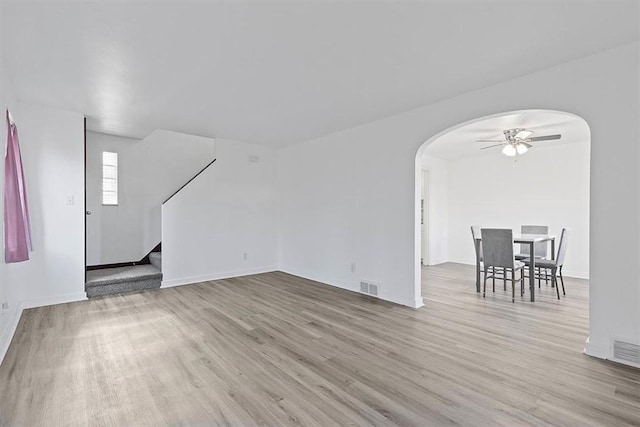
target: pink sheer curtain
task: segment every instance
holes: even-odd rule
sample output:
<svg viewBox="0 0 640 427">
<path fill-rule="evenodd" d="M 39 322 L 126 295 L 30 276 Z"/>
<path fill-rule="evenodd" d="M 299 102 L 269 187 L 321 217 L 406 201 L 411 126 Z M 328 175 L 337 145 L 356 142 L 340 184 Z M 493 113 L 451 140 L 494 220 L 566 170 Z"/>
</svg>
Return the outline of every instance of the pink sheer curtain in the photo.
<svg viewBox="0 0 640 427">
<path fill-rule="evenodd" d="M 24 176 L 18 138 L 17 126 L 12 122 L 8 109 L 6 114 L 8 134 L 5 150 L 4 212 L 4 235 L 5 263 L 12 263 L 29 260 L 29 253 L 32 249 L 31 235 Z"/>
</svg>

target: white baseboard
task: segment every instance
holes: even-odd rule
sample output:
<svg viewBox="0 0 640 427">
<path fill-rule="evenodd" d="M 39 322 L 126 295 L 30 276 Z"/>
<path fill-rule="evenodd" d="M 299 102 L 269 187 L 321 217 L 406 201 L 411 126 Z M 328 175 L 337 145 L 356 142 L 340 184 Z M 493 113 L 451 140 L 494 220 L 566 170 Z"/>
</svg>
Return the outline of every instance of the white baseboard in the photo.
<svg viewBox="0 0 640 427">
<path fill-rule="evenodd" d="M 407 298 L 399 296 L 391 295 L 381 292 L 378 298 L 388 301 L 401 305 L 417 309 L 424 306 L 424 302 L 422 297 L 417 298 Z"/>
<path fill-rule="evenodd" d="M 277 266 L 266 266 L 264 267 L 258 267 L 249 269 L 226 272 L 206 274 L 206 275 L 193 276 L 182 278 L 166 280 L 162 280 L 161 288 L 165 288 L 193 284 L 203 282 L 245 276 L 249 275 L 266 273 L 279 270 Z"/>
<path fill-rule="evenodd" d="M 589 275 L 587 273 L 583 272 L 579 272 L 568 270 L 563 270 L 563 277 L 568 277 L 573 278 L 584 279 L 588 280 L 589 279 Z"/>
<path fill-rule="evenodd" d="M 610 345 L 593 343 L 589 336 L 585 342 L 585 347 L 583 353 L 590 356 L 630 366 L 637 368 L 640 368 L 640 364 L 635 363 L 627 360 L 618 359 L 614 357 L 613 352 L 613 347 Z"/>
<path fill-rule="evenodd" d="M 425 305 L 422 297 L 416 299 L 414 298 L 407 298 L 389 297 L 385 298 L 385 296 L 381 294 L 381 299 L 405 306 L 417 309 L 422 307 Z"/>
<path fill-rule="evenodd" d="M 87 296 L 85 292 L 81 292 L 83 293 L 78 293 L 61 295 L 49 297 L 26 300 L 20 302 L 22 309 L 26 309 L 60 304 L 81 301 L 88 300 Z"/>
<path fill-rule="evenodd" d="M 610 348 L 606 345 L 598 345 L 590 341 L 592 340 L 588 337 L 585 342 L 585 347 L 583 353 L 593 357 L 604 359 L 608 359 L 610 355 Z"/>
<path fill-rule="evenodd" d="M 280 271 L 289 274 L 326 285 L 342 289 L 360 294 L 359 289 L 354 285 L 332 282 L 326 279 L 320 279 L 308 274 L 289 269 L 284 269 L 280 268 Z M 401 305 L 413 308 L 419 308 L 425 305 L 422 298 L 414 299 L 416 298 L 407 298 L 399 296 L 385 294 L 384 292 L 380 292 L 379 299 L 380 299 Z"/>
</svg>

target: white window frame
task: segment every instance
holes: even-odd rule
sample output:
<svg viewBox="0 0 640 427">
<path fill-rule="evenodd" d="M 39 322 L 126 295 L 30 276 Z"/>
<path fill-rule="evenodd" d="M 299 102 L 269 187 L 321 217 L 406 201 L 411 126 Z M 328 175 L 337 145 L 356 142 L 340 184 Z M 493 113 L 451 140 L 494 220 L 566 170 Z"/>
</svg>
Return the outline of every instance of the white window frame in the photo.
<svg viewBox="0 0 640 427">
<path fill-rule="evenodd" d="M 114 152 L 104 151 L 102 153 L 102 206 L 118 206 L 118 153 Z"/>
</svg>

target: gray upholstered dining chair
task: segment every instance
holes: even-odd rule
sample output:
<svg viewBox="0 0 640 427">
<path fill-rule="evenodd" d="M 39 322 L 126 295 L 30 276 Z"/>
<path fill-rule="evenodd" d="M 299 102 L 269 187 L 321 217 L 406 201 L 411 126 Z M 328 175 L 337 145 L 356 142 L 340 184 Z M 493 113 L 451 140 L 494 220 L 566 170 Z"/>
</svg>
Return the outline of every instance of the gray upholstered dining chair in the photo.
<svg viewBox="0 0 640 427">
<path fill-rule="evenodd" d="M 521 225 L 521 234 L 540 234 L 547 235 L 549 227 L 548 226 L 532 225 Z M 547 243 L 545 242 L 544 244 L 534 245 L 534 257 L 542 259 L 547 257 Z M 528 244 L 520 244 L 520 253 L 515 255 L 516 260 L 528 259 L 530 256 L 530 248 Z"/>
<path fill-rule="evenodd" d="M 490 278 L 494 279 L 493 291 L 495 292 L 495 287 L 496 269 L 501 269 L 503 272 L 503 277 L 498 277 L 506 280 L 510 280 L 512 284 L 512 302 L 515 302 L 515 282 L 521 282 L 521 297 L 524 293 L 523 284 L 523 271 L 524 263 L 515 260 L 513 248 L 513 234 L 511 229 L 488 229 L 482 228 L 481 233 L 484 269 L 484 276 L 483 297 L 486 297 L 486 280 Z M 516 279 L 516 273 L 519 269 L 521 273 L 519 279 Z M 511 272 L 511 280 L 507 276 L 507 272 Z M 490 270 L 492 275 L 487 275 Z"/>
<path fill-rule="evenodd" d="M 521 234 L 540 234 L 547 235 L 549 227 L 548 226 L 534 225 L 521 225 Z M 547 259 L 547 242 L 543 243 L 534 245 L 534 257 L 537 259 Z M 515 259 L 522 261 L 530 258 L 530 246 L 527 244 L 520 244 L 520 253 L 515 255 Z M 541 283 L 541 270 L 536 268 L 536 272 L 538 281 L 539 288 Z M 545 269 L 545 281 L 548 285 L 548 277 Z"/>
<path fill-rule="evenodd" d="M 479 226 L 471 226 L 471 232 L 474 245 L 474 250 L 476 251 L 476 255 L 478 259 L 482 262 L 483 259 L 482 254 L 482 248 L 480 244 L 480 246 L 476 246 L 476 240 L 481 237 L 481 227 Z"/>
<path fill-rule="evenodd" d="M 480 265 L 480 273 L 484 273 L 482 246 L 481 244 L 476 247 L 476 240 L 481 238 L 481 226 L 471 226 L 471 231 L 474 247 L 475 252 L 476 250 L 476 256 Z M 506 278 L 504 275 L 504 270 L 500 268 L 496 271 L 503 272 L 504 288 L 506 291 Z M 493 281 L 494 291 L 495 289 L 495 277 L 492 277 Z"/>
<path fill-rule="evenodd" d="M 562 285 L 563 295 L 566 295 L 562 273 L 562 268 L 564 264 L 568 242 L 569 229 L 563 227 L 561 234 L 559 243 L 557 256 L 553 259 L 548 260 L 546 259 L 535 260 L 535 266 L 538 268 L 552 271 L 551 272 L 552 285 L 556 287 L 557 298 L 560 299 L 560 296 L 557 281 L 557 277 L 559 274 L 561 285 Z M 527 264 L 531 261 L 525 259 L 523 263 Z"/>
</svg>

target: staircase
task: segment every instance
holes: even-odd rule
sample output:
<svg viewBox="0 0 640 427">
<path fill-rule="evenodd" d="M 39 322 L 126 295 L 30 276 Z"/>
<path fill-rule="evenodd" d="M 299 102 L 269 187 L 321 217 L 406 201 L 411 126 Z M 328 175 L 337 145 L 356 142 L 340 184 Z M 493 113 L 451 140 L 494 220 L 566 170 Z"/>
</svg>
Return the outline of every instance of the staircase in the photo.
<svg viewBox="0 0 640 427">
<path fill-rule="evenodd" d="M 161 260 L 162 256 L 161 252 L 152 252 L 148 255 L 151 265 L 155 266 L 158 270 L 162 271 L 162 262 Z"/>
<path fill-rule="evenodd" d="M 149 256 L 149 260 L 152 264 L 148 264 L 92 270 L 87 272 L 87 280 L 85 284 L 85 288 L 88 298 L 100 297 L 101 296 L 134 292 L 158 288 L 161 286 L 162 277 L 161 266 L 161 252 L 152 252 Z"/>
<path fill-rule="evenodd" d="M 159 288 L 162 280 L 161 242 L 162 238 L 162 206 L 188 185 L 216 161 L 216 139 L 157 129 L 140 141 L 120 151 L 118 169 L 122 172 L 119 181 L 136 200 L 129 199 L 131 211 L 127 213 L 127 218 L 115 224 L 115 218 L 102 215 L 92 217 L 93 236 L 100 236 L 102 246 L 109 249 L 97 253 L 98 245 L 93 245 L 89 263 L 85 263 L 86 279 L 85 290 L 89 298 Z M 99 196 L 94 194 L 93 204 L 99 209 Z M 123 247 L 119 252 L 110 249 L 114 247 Z M 99 170 L 94 175 L 99 176 Z M 102 233 L 108 229 L 109 233 Z"/>
</svg>

